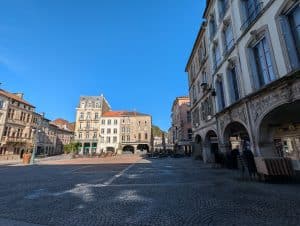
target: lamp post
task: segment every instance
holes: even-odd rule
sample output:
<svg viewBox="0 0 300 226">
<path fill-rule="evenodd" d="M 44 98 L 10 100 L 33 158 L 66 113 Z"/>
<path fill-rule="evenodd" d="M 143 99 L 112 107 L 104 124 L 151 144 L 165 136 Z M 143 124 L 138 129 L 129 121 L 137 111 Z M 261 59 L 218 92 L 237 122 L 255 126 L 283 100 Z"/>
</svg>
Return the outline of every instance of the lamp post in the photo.
<svg viewBox="0 0 300 226">
<path fill-rule="evenodd" d="M 45 113 L 42 113 L 38 119 L 37 129 L 33 128 L 32 131 L 35 132 L 34 141 L 34 146 L 30 161 L 30 164 L 33 165 L 34 163 L 35 156 L 37 151 L 37 144 L 39 136 L 39 134 L 41 131 L 41 127 L 42 123 Z"/>
</svg>

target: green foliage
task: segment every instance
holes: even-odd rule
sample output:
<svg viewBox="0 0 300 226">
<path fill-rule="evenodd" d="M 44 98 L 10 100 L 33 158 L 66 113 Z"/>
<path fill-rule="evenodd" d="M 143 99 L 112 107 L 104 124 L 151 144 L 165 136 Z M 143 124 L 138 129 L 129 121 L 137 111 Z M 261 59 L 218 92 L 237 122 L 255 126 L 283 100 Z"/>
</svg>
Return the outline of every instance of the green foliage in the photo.
<svg viewBox="0 0 300 226">
<path fill-rule="evenodd" d="M 80 144 L 81 143 L 76 142 L 78 143 L 71 142 L 73 143 L 70 143 L 66 145 L 64 145 L 64 153 L 67 154 L 72 153 L 76 153 L 78 151 Z"/>
<path fill-rule="evenodd" d="M 161 137 L 164 132 L 165 134 L 165 132 L 161 130 L 158 126 L 152 125 L 152 131 L 153 137 L 158 136 L 156 137 Z"/>
</svg>

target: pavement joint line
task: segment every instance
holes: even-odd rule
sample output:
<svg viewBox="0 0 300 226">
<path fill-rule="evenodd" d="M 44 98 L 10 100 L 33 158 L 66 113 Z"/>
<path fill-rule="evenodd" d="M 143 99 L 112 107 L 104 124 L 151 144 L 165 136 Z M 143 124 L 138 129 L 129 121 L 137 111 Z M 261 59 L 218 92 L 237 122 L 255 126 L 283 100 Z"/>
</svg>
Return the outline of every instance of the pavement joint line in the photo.
<svg viewBox="0 0 300 226">
<path fill-rule="evenodd" d="M 130 165 L 117 174 L 115 175 L 107 181 L 103 183 L 104 186 L 108 186 L 112 184 L 115 180 L 123 175 L 124 175 L 124 173 L 131 169 L 134 165 L 141 161 L 142 160 L 139 160 L 135 162 Z"/>
</svg>

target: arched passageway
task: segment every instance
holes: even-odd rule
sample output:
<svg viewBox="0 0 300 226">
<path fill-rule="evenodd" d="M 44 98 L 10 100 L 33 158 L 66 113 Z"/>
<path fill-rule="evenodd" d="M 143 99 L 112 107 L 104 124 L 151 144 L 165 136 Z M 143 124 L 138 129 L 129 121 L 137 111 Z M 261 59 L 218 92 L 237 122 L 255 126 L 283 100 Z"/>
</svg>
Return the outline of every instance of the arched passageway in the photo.
<svg viewBox="0 0 300 226">
<path fill-rule="evenodd" d="M 212 130 L 208 132 L 205 137 L 204 146 L 203 158 L 204 162 L 211 162 L 220 163 L 218 158 L 219 154 L 218 135 Z"/>
<path fill-rule="evenodd" d="M 251 170 L 254 171 L 254 164 L 255 166 L 254 159 L 254 154 L 252 149 L 252 154 L 251 151 L 252 147 L 250 137 L 248 132 L 245 126 L 242 124 L 238 122 L 231 122 L 226 128 L 224 132 L 224 139 L 226 147 L 225 162 L 226 166 L 229 168 L 233 169 L 244 168 L 247 161 L 247 166 L 251 166 Z"/>
<path fill-rule="evenodd" d="M 122 151 L 124 155 L 125 154 L 134 154 L 134 147 L 130 145 L 126 145 L 128 146 L 124 146 Z"/>
<path fill-rule="evenodd" d="M 145 151 L 149 152 L 150 148 L 149 150 L 149 145 L 145 144 L 138 144 L 137 146 L 137 150 L 144 151 Z"/>
<path fill-rule="evenodd" d="M 287 157 L 292 159 L 293 165 L 296 170 L 300 170 L 300 100 L 291 103 L 282 105 L 274 109 L 264 116 L 260 124 L 258 130 L 258 148 L 261 155 L 265 157 Z"/>
<path fill-rule="evenodd" d="M 193 146 L 193 154 L 196 159 L 203 159 L 203 152 L 202 143 L 202 139 L 200 135 L 196 135 L 195 138 Z"/>
</svg>

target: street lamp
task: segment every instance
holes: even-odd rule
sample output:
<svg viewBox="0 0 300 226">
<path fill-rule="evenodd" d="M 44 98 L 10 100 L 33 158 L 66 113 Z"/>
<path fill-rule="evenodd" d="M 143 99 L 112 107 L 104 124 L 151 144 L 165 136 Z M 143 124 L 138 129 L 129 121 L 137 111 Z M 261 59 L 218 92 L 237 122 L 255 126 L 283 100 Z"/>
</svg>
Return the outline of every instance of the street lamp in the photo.
<svg viewBox="0 0 300 226">
<path fill-rule="evenodd" d="M 34 127 L 32 130 L 34 134 L 35 132 L 34 141 L 34 146 L 30 161 L 30 164 L 33 165 L 34 163 L 35 156 L 37 151 L 37 145 L 39 133 L 41 132 L 41 127 L 42 123 L 45 113 L 42 113 L 38 119 L 38 122 L 36 130 Z"/>
</svg>

